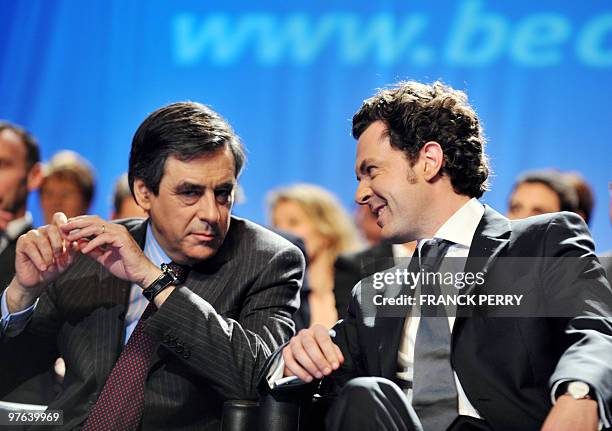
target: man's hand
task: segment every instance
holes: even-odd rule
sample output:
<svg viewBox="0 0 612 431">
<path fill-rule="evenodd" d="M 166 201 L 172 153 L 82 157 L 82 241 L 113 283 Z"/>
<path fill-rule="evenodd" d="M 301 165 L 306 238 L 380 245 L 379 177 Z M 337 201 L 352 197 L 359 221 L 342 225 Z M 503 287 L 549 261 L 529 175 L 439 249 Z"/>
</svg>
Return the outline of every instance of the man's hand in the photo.
<svg viewBox="0 0 612 431">
<path fill-rule="evenodd" d="M 576 400 L 569 395 L 563 395 L 558 398 L 556 403 L 549 413 L 542 428 L 542 431 L 597 431 L 599 426 L 598 406 L 596 401 L 588 399 L 580 399 Z"/>
<path fill-rule="evenodd" d="M 55 213 L 52 223 L 30 231 L 20 236 L 16 244 L 15 270 L 16 274 L 7 291 L 7 301 L 10 312 L 20 311 L 32 305 L 45 287 L 53 281 L 71 265 L 73 261 L 77 245 L 69 242 L 62 236 L 61 227 L 67 220 L 64 213 Z"/>
<path fill-rule="evenodd" d="M 295 375 L 305 382 L 310 382 L 315 378 L 319 379 L 330 374 L 335 370 L 339 368 L 340 364 L 344 362 L 344 358 L 338 346 L 333 343 L 328 331 L 323 325 L 315 325 L 311 328 L 301 330 L 296 336 L 292 338 L 287 346 L 283 349 L 282 353 L 285 364 L 284 376 L 288 376 Z"/>
<path fill-rule="evenodd" d="M 65 224 L 60 227 L 69 242 L 79 242 L 79 248 L 81 252 L 91 257 L 101 264 L 110 272 L 117 277 L 145 287 L 152 283 L 162 273 L 161 269 L 155 266 L 144 254 L 140 247 L 124 226 L 106 221 L 97 216 L 86 215 L 72 218 Z"/>
</svg>

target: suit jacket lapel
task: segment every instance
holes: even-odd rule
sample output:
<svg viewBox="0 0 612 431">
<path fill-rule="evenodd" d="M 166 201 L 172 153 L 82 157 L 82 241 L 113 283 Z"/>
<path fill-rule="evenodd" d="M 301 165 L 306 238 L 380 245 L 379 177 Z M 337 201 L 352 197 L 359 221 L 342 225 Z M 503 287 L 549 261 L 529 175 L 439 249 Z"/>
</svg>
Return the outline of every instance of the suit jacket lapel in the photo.
<svg viewBox="0 0 612 431">
<path fill-rule="evenodd" d="M 397 368 L 397 353 L 399 349 L 402 337 L 404 325 L 407 317 L 410 313 L 410 306 L 405 306 L 406 312 L 402 317 L 387 317 L 377 316 L 375 321 L 376 335 L 378 342 L 378 351 L 377 357 L 379 361 L 380 371 L 380 376 L 390 379 L 395 379 Z M 407 286 L 401 285 L 392 285 L 385 288 L 384 297 L 397 297 L 402 294 L 414 294 L 414 291 Z"/>
<path fill-rule="evenodd" d="M 398 366 L 398 353 L 406 317 L 383 317 L 377 318 L 376 327 L 380 329 L 377 332 L 379 339 L 378 355 L 380 370 L 380 376 L 393 380 L 394 381 Z"/>
<path fill-rule="evenodd" d="M 485 282 L 483 286 L 477 287 L 474 283 L 466 287 L 463 293 L 468 294 L 473 294 L 476 290 L 486 286 L 486 279 L 488 270 L 500 254 L 508 244 L 510 235 L 512 231 L 510 221 L 506 218 L 485 204 L 485 211 L 474 235 L 466 265 L 464 272 L 475 274 L 481 272 L 484 274 Z M 454 334 L 465 320 L 461 318 L 472 314 L 471 307 L 463 306 L 459 306 L 457 310 L 457 319 L 453 331 Z"/>
</svg>

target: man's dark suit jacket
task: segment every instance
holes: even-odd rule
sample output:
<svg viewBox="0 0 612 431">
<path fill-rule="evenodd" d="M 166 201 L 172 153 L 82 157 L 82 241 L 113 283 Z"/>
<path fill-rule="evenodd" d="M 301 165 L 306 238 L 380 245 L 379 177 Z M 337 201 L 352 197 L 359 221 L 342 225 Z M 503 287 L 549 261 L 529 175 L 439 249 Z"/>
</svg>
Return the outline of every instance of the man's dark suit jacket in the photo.
<svg viewBox="0 0 612 431">
<path fill-rule="evenodd" d="M 307 272 L 305 270 L 302 285 L 300 291 L 300 304 L 299 308 L 293 316 L 293 320 L 295 324 L 295 328 L 296 334 L 299 330 L 308 328 L 310 325 L 310 311 L 309 300 L 310 288 L 308 282 Z M 274 229 L 270 229 L 289 241 L 299 249 L 304 257 L 307 271 L 308 265 L 308 260 L 304 242 L 301 238 L 288 232 Z"/>
<path fill-rule="evenodd" d="M 142 428 L 167 430 L 218 429 L 223 401 L 229 399 L 256 399 L 256 379 L 265 361 L 274 350 L 294 334 L 294 326 L 290 318 L 298 306 L 298 293 L 304 269 L 304 260 L 299 250 L 283 238 L 247 220 L 232 217 L 227 237 L 216 255 L 193 268 L 183 286 L 176 288 L 158 311 L 147 320 L 144 330 L 160 342 L 151 362 L 146 384 Z M 64 430 L 81 426 L 96 400 L 124 345 L 124 322 L 131 284 L 113 276 L 103 267 L 84 255 L 42 294 L 32 319 L 22 334 L 12 337 L 5 336 L 0 347 L 0 366 L 3 387 L 11 386 L 35 371 L 45 367 L 60 353 L 66 362 L 66 374 L 62 391 L 48 408 L 64 410 Z M 147 222 L 133 220 L 124 222 L 135 239 L 143 246 Z"/>
<path fill-rule="evenodd" d="M 19 387 L 14 388 L 10 393 L 0 396 L 0 400 L 14 402 L 30 404 L 46 405 L 55 397 L 57 386 L 53 364 L 48 369 L 22 383 Z M 16 245 L 18 236 L 27 232 L 32 229 L 32 225 L 26 225 L 14 240 L 11 240 L 0 254 L 0 296 L 13 279 L 15 272 L 15 263 Z"/>
<path fill-rule="evenodd" d="M 608 280 L 611 285 L 612 285 L 612 251 L 608 251 L 610 252 L 605 253 L 601 256 L 602 264 L 604 267 L 606 271 Z"/>
<path fill-rule="evenodd" d="M 380 244 L 364 250 L 355 252 L 340 254 L 334 264 L 334 294 L 336 307 L 339 319 L 343 319 L 347 317 L 348 311 L 348 307 L 352 297 L 351 293 L 356 284 L 361 280 L 371 275 L 376 272 L 383 271 L 394 266 L 393 250 L 391 244 Z"/>
<path fill-rule="evenodd" d="M 543 260 L 538 257 L 568 257 L 593 256 L 594 245 L 586 226 L 580 217 L 569 213 L 549 214 L 511 222 L 487 206 L 473 239 L 465 272 L 486 272 L 485 284 L 479 287 L 478 293 L 495 293 L 499 283 L 518 294 L 530 292 L 553 304 L 557 300 L 575 298 L 574 304 L 580 306 L 580 316 L 575 318 L 493 317 L 489 316 L 457 317 L 452 334 L 451 361 L 469 400 L 494 430 L 513 431 L 539 430 L 551 407 L 551 383 L 560 379 L 581 380 L 587 382 L 606 405 L 606 414 L 609 419 L 612 399 L 612 291 L 596 258 L 590 259 L 590 265 L 580 273 L 568 272 L 562 260 Z M 369 283 L 363 281 L 355 288 L 347 319 L 335 325 L 336 335 L 334 342 L 340 346 L 345 358 L 344 364 L 332 376 L 332 386 L 341 386 L 354 376 L 378 376 L 395 380 L 397 369 L 397 357 L 405 319 L 368 315 L 364 310 L 373 308 L 362 302 L 361 288 Z M 534 257 L 531 265 L 518 271 L 499 264 L 501 257 Z"/>
</svg>

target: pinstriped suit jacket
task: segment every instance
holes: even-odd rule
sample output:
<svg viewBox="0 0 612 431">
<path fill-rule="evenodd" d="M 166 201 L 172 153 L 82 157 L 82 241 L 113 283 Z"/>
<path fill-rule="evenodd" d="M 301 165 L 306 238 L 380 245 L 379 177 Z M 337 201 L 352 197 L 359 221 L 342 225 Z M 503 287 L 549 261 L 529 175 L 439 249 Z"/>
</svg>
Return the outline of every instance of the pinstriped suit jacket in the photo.
<svg viewBox="0 0 612 431">
<path fill-rule="evenodd" d="M 232 217 L 227 237 L 216 255 L 194 267 L 184 285 L 176 289 L 157 312 L 147 321 L 145 330 L 159 341 L 159 346 L 151 362 L 146 384 L 142 429 L 218 429 L 223 401 L 227 399 L 256 399 L 256 383 L 264 362 L 274 350 L 294 334 L 291 316 L 299 306 L 298 294 L 304 270 L 303 256 L 297 248 L 281 237 L 247 220 Z M 130 284 L 113 276 L 103 267 L 87 257 L 80 257 L 42 296 L 31 320 L 23 333 L 11 338 L 5 337 L 0 345 L 0 394 L 50 363 L 59 353 L 65 360 L 67 369 L 62 393 L 48 408 L 64 410 L 64 429 L 80 428 L 96 400 L 122 349 L 125 317 Z M 127 220 L 123 222 L 142 247 L 144 243 L 146 221 Z"/>
</svg>

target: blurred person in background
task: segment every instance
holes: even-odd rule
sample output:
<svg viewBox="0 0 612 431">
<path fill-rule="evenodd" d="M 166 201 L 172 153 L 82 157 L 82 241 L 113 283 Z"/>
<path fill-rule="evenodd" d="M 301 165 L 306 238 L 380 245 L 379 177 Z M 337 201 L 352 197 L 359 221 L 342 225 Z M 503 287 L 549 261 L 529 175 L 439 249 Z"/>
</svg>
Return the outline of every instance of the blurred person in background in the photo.
<svg viewBox="0 0 612 431">
<path fill-rule="evenodd" d="M 595 204 L 594 192 L 589 184 L 580 173 L 572 171 L 563 173 L 564 177 L 574 189 L 576 192 L 578 200 L 578 207 L 576 212 L 583 218 L 588 225 L 590 224 L 592 214 Z"/>
<path fill-rule="evenodd" d="M 0 125 L 0 294 L 5 290 L 15 273 L 15 257 L 17 238 L 26 232 L 33 228 L 31 215 L 27 210 L 27 200 L 29 193 L 37 189 L 40 185 L 42 178 L 39 147 L 37 141 L 29 132 L 14 124 L 2 121 Z M 55 374 L 50 368 L 9 392 L 0 393 L 0 399 L 11 402 L 42 405 L 47 405 L 54 396 Z"/>
<path fill-rule="evenodd" d="M 32 215 L 26 211 L 28 194 L 39 187 L 42 179 L 39 148 L 36 139 L 27 131 L 16 125 L 2 121 L 0 125 L 0 271 L 0 294 L 14 275 L 15 244 L 18 237 L 32 228 Z"/>
<path fill-rule="evenodd" d="M 111 218 L 114 220 L 133 217 L 139 217 L 146 218 L 148 214 L 138 205 L 133 196 L 130 189 L 128 179 L 128 174 L 125 173 L 120 176 L 115 185 L 115 189 L 113 197 L 113 210 Z"/>
<path fill-rule="evenodd" d="M 46 224 L 51 224 L 54 213 L 63 212 L 69 218 L 88 213 L 95 192 L 95 176 L 91 164 L 85 159 L 73 151 L 65 150 L 55 154 L 43 169 L 44 175 L 40 190 L 40 202 Z"/>
<path fill-rule="evenodd" d="M 513 187 L 510 195 L 507 216 L 511 219 L 521 219 L 536 215 L 563 211 L 578 212 L 578 195 L 570 183 L 560 172 L 552 170 L 535 170 L 523 173 L 519 175 Z"/>
<path fill-rule="evenodd" d="M 338 320 L 334 296 L 334 262 L 340 253 L 358 250 L 361 245 L 357 231 L 351 219 L 336 197 L 329 192 L 318 186 L 307 184 L 300 184 L 279 189 L 271 193 L 269 199 L 269 211 L 272 224 L 275 228 L 294 234 L 303 239 L 305 243 L 308 262 L 307 274 L 310 288 L 309 302 L 311 317 L 310 325 L 319 324 L 329 328 Z"/>
</svg>

